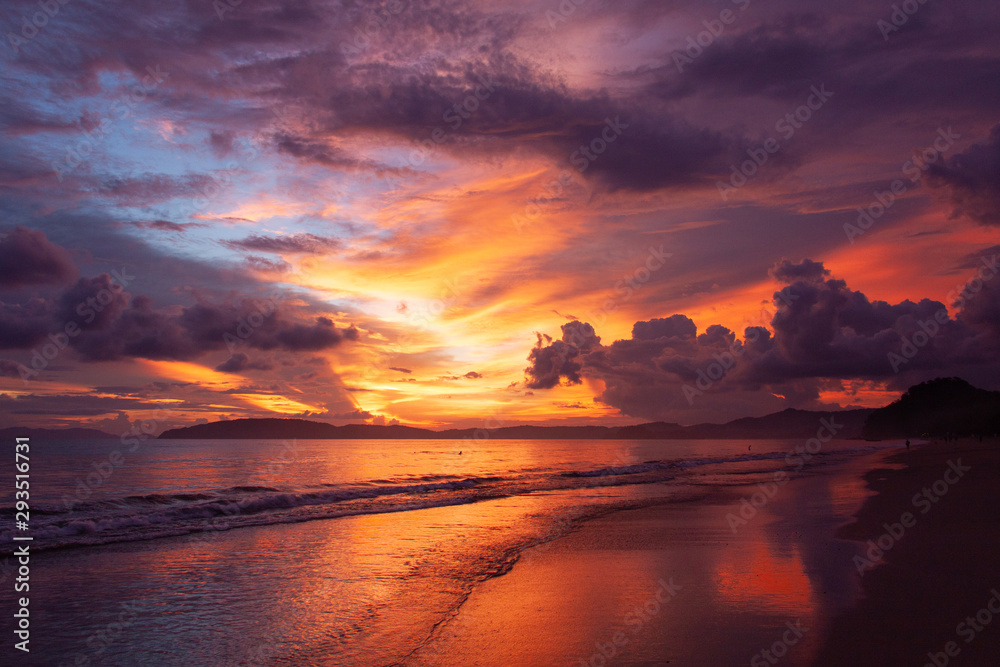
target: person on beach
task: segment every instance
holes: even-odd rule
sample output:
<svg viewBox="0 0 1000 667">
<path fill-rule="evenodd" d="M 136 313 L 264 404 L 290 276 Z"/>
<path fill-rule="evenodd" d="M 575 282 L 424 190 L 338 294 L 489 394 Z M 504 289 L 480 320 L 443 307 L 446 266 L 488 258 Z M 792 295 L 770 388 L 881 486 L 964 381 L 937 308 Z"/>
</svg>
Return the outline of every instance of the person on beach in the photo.
<svg viewBox="0 0 1000 667">
<path fill-rule="evenodd" d="M 908 438 L 905 443 L 905 445 L 908 451 L 910 448 L 910 441 Z"/>
</svg>

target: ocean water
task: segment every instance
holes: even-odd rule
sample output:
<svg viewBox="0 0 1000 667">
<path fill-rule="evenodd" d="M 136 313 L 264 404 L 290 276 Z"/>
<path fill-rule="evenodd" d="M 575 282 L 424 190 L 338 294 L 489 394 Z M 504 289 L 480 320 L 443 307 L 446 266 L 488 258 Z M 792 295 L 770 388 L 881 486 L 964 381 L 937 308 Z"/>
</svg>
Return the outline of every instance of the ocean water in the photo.
<svg viewBox="0 0 1000 667">
<path fill-rule="evenodd" d="M 435 628 L 452 617 L 478 583 L 506 572 L 518 559 L 569 532 L 583 520 L 621 508 L 694 501 L 713 487 L 770 480 L 779 469 L 803 476 L 898 443 L 828 442 L 809 461 L 796 452 L 803 440 L 624 441 L 514 440 L 456 441 L 150 440 L 134 445 L 111 441 L 36 441 L 31 446 L 31 521 L 31 579 L 32 645 L 28 665 L 407 665 L 407 657 L 433 639 Z M 4 608 L 12 608 L 13 483 L 5 498 L 0 575 Z"/>
</svg>

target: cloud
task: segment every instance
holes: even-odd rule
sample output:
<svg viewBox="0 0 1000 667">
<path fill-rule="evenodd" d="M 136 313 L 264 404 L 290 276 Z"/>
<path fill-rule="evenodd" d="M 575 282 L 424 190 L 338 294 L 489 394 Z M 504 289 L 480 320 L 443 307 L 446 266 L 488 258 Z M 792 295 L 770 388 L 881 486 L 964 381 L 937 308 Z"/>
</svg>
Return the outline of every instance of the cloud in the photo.
<svg viewBox="0 0 1000 667">
<path fill-rule="evenodd" d="M 359 408 L 349 412 L 329 413 L 331 412 L 323 413 L 322 417 L 326 419 L 337 420 L 362 420 L 366 421 L 376 416 L 372 413 Z"/>
<path fill-rule="evenodd" d="M 309 233 L 286 236 L 265 236 L 254 234 L 240 240 L 222 242 L 225 246 L 235 250 L 245 250 L 277 254 L 323 254 L 336 249 L 341 245 L 337 238 L 323 237 Z"/>
<path fill-rule="evenodd" d="M 928 173 L 928 183 L 937 187 L 950 187 L 955 216 L 963 215 L 985 226 L 1000 226 L 1000 124 L 993 127 L 987 140 L 971 146 L 965 151 L 930 166 Z"/>
<path fill-rule="evenodd" d="M 4 359 L 0 359 L 0 377 L 24 377 L 24 373 L 26 373 L 28 369 L 22 364 L 12 360 Z"/>
<path fill-rule="evenodd" d="M 814 262 L 808 259 L 796 264 L 787 259 L 783 259 L 769 270 L 769 275 L 776 280 L 783 283 L 791 283 L 801 280 L 812 282 L 820 280 L 830 275 L 830 271 L 826 269 L 821 262 Z"/>
<path fill-rule="evenodd" d="M 450 381 L 454 381 L 466 379 L 480 379 L 484 376 L 479 373 L 474 371 L 470 371 L 462 375 L 457 375 L 439 376 L 438 379 Z"/>
<path fill-rule="evenodd" d="M 33 285 L 52 284 L 58 285 L 69 283 L 78 275 L 78 271 L 67 250 L 49 241 L 43 232 L 18 226 L 12 231 L 0 238 L 0 288 L 15 288 Z"/>
<path fill-rule="evenodd" d="M 158 220 L 139 222 L 134 223 L 138 228 L 145 229 L 182 233 L 191 228 L 202 228 L 208 226 L 202 223 L 177 223 L 170 221 L 162 219 Z"/>
<path fill-rule="evenodd" d="M 250 362 L 248 355 L 241 352 L 236 352 L 228 360 L 215 367 L 216 371 L 231 373 L 239 373 L 245 370 L 269 370 L 273 368 L 271 364 L 261 361 Z"/>
<path fill-rule="evenodd" d="M 244 262 L 247 266 L 256 271 L 280 273 L 289 273 L 292 269 L 291 265 L 280 258 L 274 259 L 252 255 L 244 258 Z"/>
<path fill-rule="evenodd" d="M 51 306 L 47 301 L 35 298 L 24 304 L 11 304 L 0 301 L 0 349 L 22 349 L 29 348 L 45 339 L 46 335 L 52 331 Z"/>
<path fill-rule="evenodd" d="M 81 278 L 61 294 L 55 303 L 35 298 L 23 305 L 0 303 L 0 348 L 30 348 L 51 333 L 66 331 L 66 324 L 74 324 L 80 329 L 69 338 L 69 345 L 87 361 L 103 361 L 127 357 L 158 359 L 189 360 L 215 350 L 242 345 L 258 350 L 317 351 L 331 348 L 346 340 L 357 341 L 360 334 L 356 327 L 339 328 L 326 316 L 314 316 L 310 322 L 295 317 L 289 306 L 276 301 L 262 301 L 246 298 L 234 303 L 218 304 L 203 299 L 191 306 L 158 310 L 147 295 L 131 295 L 107 273 L 90 278 Z M 237 358 L 224 363 L 238 367 L 241 362 Z M 258 365 L 247 364 L 241 368 L 262 368 Z"/>
<path fill-rule="evenodd" d="M 220 158 L 224 158 L 232 153 L 234 149 L 235 132 L 224 130 L 222 131 L 210 131 L 209 136 L 209 145 L 216 156 Z"/>
<path fill-rule="evenodd" d="M 530 389 L 549 389 L 559 384 L 562 377 L 569 384 L 579 384 L 583 381 L 580 375 L 581 367 L 577 360 L 582 350 L 588 350 L 600 344 L 600 338 L 596 336 L 593 328 L 590 324 L 578 321 L 572 321 L 562 325 L 562 339 L 554 342 L 549 336 L 538 333 L 536 346 L 532 350 L 528 357 L 530 364 L 525 370 L 526 378 L 525 386 Z"/>
<path fill-rule="evenodd" d="M 944 303 L 928 299 L 892 304 L 867 298 L 863 293 L 848 289 L 845 281 L 832 277 L 822 263 L 806 259 L 797 263 L 781 259 L 769 273 L 785 286 L 773 295 L 775 310 L 768 329 L 748 326 L 740 339 L 726 327 L 711 325 L 700 335 L 693 320 L 681 314 L 634 323 L 631 338 L 604 345 L 582 336 L 583 345 L 574 345 L 565 324 L 563 340 L 554 342 L 542 333 L 529 355 L 525 386 L 532 389 L 550 389 L 561 383 L 580 384 L 585 378 L 600 381 L 604 390 L 594 398 L 632 416 L 655 419 L 731 416 L 816 403 L 821 389 L 837 388 L 844 381 L 876 381 L 900 388 L 941 375 L 962 375 L 992 387 L 1000 376 L 1000 280 L 972 280 L 960 297 L 958 317 L 950 318 Z M 982 260 L 996 266 L 996 256 Z"/>
<path fill-rule="evenodd" d="M 412 370 L 410 369 L 398 367 L 389 367 L 389 370 L 391 370 L 403 373 L 410 374 L 412 373 Z"/>
</svg>

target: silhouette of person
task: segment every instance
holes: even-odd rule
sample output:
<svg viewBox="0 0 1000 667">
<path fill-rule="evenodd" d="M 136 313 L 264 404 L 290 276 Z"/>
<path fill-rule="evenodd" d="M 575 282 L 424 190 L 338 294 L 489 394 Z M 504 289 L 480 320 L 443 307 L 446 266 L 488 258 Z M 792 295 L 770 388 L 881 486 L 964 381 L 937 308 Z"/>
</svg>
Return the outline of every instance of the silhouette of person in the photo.
<svg viewBox="0 0 1000 667">
<path fill-rule="evenodd" d="M 910 448 L 910 441 L 911 440 L 907 439 L 905 445 L 908 451 Z"/>
</svg>

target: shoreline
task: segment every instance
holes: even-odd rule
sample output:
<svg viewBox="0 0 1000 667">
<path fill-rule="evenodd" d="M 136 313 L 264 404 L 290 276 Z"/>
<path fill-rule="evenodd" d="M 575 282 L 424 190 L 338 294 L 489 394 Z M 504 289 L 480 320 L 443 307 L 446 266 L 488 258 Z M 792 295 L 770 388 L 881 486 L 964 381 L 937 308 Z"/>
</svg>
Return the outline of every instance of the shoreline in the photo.
<svg viewBox="0 0 1000 667">
<path fill-rule="evenodd" d="M 855 665 L 927 664 L 982 665 L 1000 655 L 1000 619 L 986 624 L 987 614 L 1000 616 L 1000 446 L 994 441 L 928 442 L 909 449 L 874 452 L 847 463 L 801 473 L 751 521 L 746 534 L 729 533 L 723 519 L 753 487 L 742 485 L 717 487 L 693 503 L 667 503 L 617 511 L 588 520 L 539 548 L 529 548 L 505 575 L 477 585 L 459 609 L 439 627 L 433 638 L 401 665 L 467 664 L 574 665 L 722 664 Z"/>
<path fill-rule="evenodd" d="M 952 664 L 961 665 L 990 665 L 1000 653 L 1000 622 L 982 623 L 1000 611 L 1000 596 L 989 605 L 1000 585 L 1000 447 L 992 437 L 981 443 L 970 438 L 951 443 L 936 441 L 891 455 L 885 462 L 905 468 L 874 468 L 864 476 L 873 493 L 856 514 L 853 522 L 838 529 L 838 536 L 854 541 L 861 551 L 855 566 L 864 597 L 834 620 L 814 665 Z"/>
<path fill-rule="evenodd" d="M 399 664 L 408 665 L 468 664 L 569 665 L 575 666 L 672 664 L 749 664 L 756 654 L 784 638 L 792 639 L 785 664 L 807 664 L 820 651 L 826 628 L 841 610 L 856 602 L 858 592 L 849 568 L 857 547 L 837 534 L 868 497 L 863 474 L 878 467 L 892 451 L 879 451 L 841 463 L 797 473 L 745 526 L 734 529 L 727 519 L 757 487 L 750 484 L 702 487 L 707 492 L 692 503 L 659 503 L 615 512 L 589 520 L 539 548 L 528 548 L 506 575 L 478 584 L 455 613 L 439 625 L 432 639 Z M 705 627 L 718 636 L 710 640 Z"/>
</svg>

